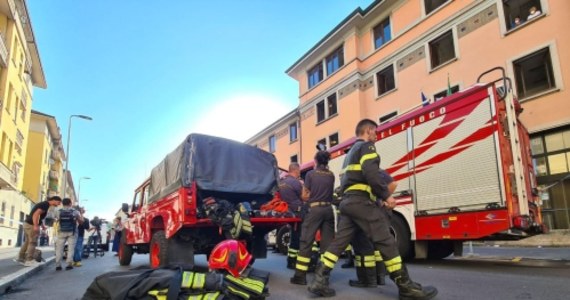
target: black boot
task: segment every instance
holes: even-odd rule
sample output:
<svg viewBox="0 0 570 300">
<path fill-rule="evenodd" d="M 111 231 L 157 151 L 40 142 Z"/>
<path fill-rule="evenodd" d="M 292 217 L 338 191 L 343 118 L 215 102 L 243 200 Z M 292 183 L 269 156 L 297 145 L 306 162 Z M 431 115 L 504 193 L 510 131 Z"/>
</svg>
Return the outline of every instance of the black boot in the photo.
<svg viewBox="0 0 570 300">
<path fill-rule="evenodd" d="M 318 252 L 313 252 L 312 254 L 308 268 L 308 272 L 311 273 L 315 271 L 317 264 L 320 258 L 320 253 Z"/>
<path fill-rule="evenodd" d="M 300 285 L 307 285 L 306 274 L 307 273 L 299 270 L 296 270 L 294 276 L 290 278 L 290 283 Z"/>
<path fill-rule="evenodd" d="M 287 260 L 287 266 L 285 266 L 289 269 L 290 269 L 294 270 L 296 265 L 296 257 L 289 257 L 288 255 Z"/>
<path fill-rule="evenodd" d="M 355 266 L 354 263 L 354 257 L 352 253 L 352 251 L 347 251 L 346 254 L 347 255 L 346 262 L 340 266 L 342 267 L 340 268 L 353 268 Z"/>
<path fill-rule="evenodd" d="M 431 286 L 422 287 L 420 284 L 416 283 L 411 280 L 405 267 L 397 271 L 390 273 L 390 278 L 395 282 L 398 287 L 399 291 L 399 299 L 404 300 L 426 300 L 431 299 L 436 296 L 438 292 L 436 288 Z"/>
<path fill-rule="evenodd" d="M 377 282 L 376 284 L 377 279 L 376 268 L 357 267 L 356 270 L 357 276 L 357 280 L 349 280 L 349 285 L 354 287 L 369 288 L 373 288 L 377 286 Z"/>
<path fill-rule="evenodd" d="M 331 297 L 335 296 L 335 290 L 329 287 L 329 280 L 331 269 L 327 267 L 323 264 L 319 263 L 315 271 L 315 276 L 308 288 L 310 292 L 318 296 L 327 297 Z"/>
<path fill-rule="evenodd" d="M 386 266 L 385 265 L 383 261 L 381 261 L 376 263 L 376 269 L 377 285 L 385 285 L 385 277 L 387 274 Z"/>
</svg>

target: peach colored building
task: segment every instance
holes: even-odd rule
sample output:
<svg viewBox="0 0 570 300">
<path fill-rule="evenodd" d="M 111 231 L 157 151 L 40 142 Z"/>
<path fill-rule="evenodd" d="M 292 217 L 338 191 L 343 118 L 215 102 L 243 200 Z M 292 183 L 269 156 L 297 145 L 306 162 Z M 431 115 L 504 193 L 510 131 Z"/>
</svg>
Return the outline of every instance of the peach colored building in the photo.
<svg viewBox="0 0 570 300">
<path fill-rule="evenodd" d="M 544 187 L 552 185 L 543 196 L 545 222 L 552 228 L 570 228 L 570 180 L 563 180 L 570 172 L 570 93 L 565 88 L 570 77 L 570 35 L 563 32 L 570 24 L 570 1 L 543 0 L 377 0 L 364 9 L 358 8 L 343 20 L 293 64 L 285 73 L 299 82 L 299 107 L 245 142 L 274 152 L 281 167 L 285 167 L 294 159 L 301 163 L 310 162 L 315 152 L 315 145 L 320 142 L 332 146 L 352 137 L 355 124 L 361 119 L 368 118 L 383 122 L 421 105 L 422 94 L 431 101 L 465 88 L 475 83 L 479 75 L 486 70 L 499 66 L 504 68 L 524 109 L 522 120 L 529 129 L 539 182 Z M 483 77 L 484 81 L 499 79 L 497 75 Z"/>
</svg>

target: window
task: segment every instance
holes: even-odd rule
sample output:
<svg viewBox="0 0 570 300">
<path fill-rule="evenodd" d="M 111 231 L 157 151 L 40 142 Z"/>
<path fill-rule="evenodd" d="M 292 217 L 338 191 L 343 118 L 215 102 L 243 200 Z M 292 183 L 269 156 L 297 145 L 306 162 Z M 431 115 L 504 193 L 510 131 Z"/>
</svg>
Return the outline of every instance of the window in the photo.
<svg viewBox="0 0 570 300">
<path fill-rule="evenodd" d="M 437 93 L 433 96 L 434 101 L 436 101 L 440 100 L 445 97 L 449 95 L 447 94 L 451 95 L 458 92 L 459 90 L 459 86 L 457 85 L 453 86 L 452 87 Z"/>
<path fill-rule="evenodd" d="M 429 47 L 431 59 L 431 68 L 433 69 L 455 58 L 455 52 L 453 35 L 451 30 L 438 37 L 429 43 Z"/>
<path fill-rule="evenodd" d="M 386 122 L 392 119 L 398 115 L 398 113 L 397 111 L 393 111 L 380 117 L 379 119 L 379 123 L 381 124 Z"/>
<path fill-rule="evenodd" d="M 275 135 L 273 135 L 269 137 L 269 152 L 274 153 L 276 150 L 276 140 Z"/>
<path fill-rule="evenodd" d="M 344 65 L 344 53 L 343 46 L 341 46 L 326 58 L 327 74 L 327 76 L 329 76 L 337 70 Z"/>
<path fill-rule="evenodd" d="M 294 155 L 290 157 L 290 163 L 298 163 L 298 155 Z"/>
<path fill-rule="evenodd" d="M 339 137 L 338 133 L 335 133 L 330 135 L 329 134 L 328 138 L 323 138 L 317 141 L 317 146 L 318 144 L 322 144 L 324 145 L 329 149 L 335 146 L 339 143 Z M 327 142 L 328 139 L 328 144 Z"/>
<path fill-rule="evenodd" d="M 387 18 L 384 20 L 373 29 L 374 39 L 375 49 L 379 48 L 391 40 L 391 35 L 390 20 L 391 19 Z"/>
<path fill-rule="evenodd" d="M 6 202 L 2 202 L 0 213 L 0 224 L 4 224 L 5 218 Z"/>
<path fill-rule="evenodd" d="M 334 93 L 327 97 L 328 116 L 329 117 L 337 114 L 337 98 L 336 93 Z"/>
<path fill-rule="evenodd" d="M 337 104 L 337 97 L 336 93 L 334 93 L 330 95 L 325 99 L 317 103 L 316 107 L 317 113 L 317 123 L 319 123 L 337 114 L 338 113 Z"/>
<path fill-rule="evenodd" d="M 424 1 L 425 5 L 425 9 L 426 15 L 429 14 L 436 9 L 448 1 L 449 0 L 426 0 Z"/>
<path fill-rule="evenodd" d="M 515 74 L 515 80 L 517 88 L 517 93 L 520 98 L 526 98 L 551 89 L 555 88 L 555 82 L 550 54 L 550 50 L 548 47 L 519 59 L 513 62 L 513 66 Z"/>
<path fill-rule="evenodd" d="M 530 141 L 531 151 L 533 155 L 536 155 L 544 153 L 544 146 L 542 142 L 542 138 L 532 138 Z"/>
<path fill-rule="evenodd" d="M 377 78 L 378 96 L 379 96 L 385 93 L 394 89 L 395 89 L 395 83 L 394 76 L 393 65 L 391 65 L 377 73 Z"/>
<path fill-rule="evenodd" d="M 318 103 L 317 104 L 317 122 L 319 122 L 324 121 L 326 117 L 325 114 L 325 105 L 324 100 L 323 100 Z"/>
<path fill-rule="evenodd" d="M 333 147 L 339 143 L 338 133 L 336 133 L 329 136 L 329 147 Z"/>
<path fill-rule="evenodd" d="M 324 138 L 322 139 L 318 141 L 317 140 L 317 145 L 321 144 L 326 146 L 327 145 L 326 138 Z"/>
<path fill-rule="evenodd" d="M 289 123 L 289 128 L 290 142 L 296 141 L 297 139 L 297 123 L 291 123 L 290 125 Z"/>
<path fill-rule="evenodd" d="M 11 206 L 10 219 L 10 226 L 13 226 L 14 216 L 15 210 L 15 206 L 13 205 Z"/>
<path fill-rule="evenodd" d="M 542 14 L 542 8 L 540 0 L 508 0 L 503 2 L 503 7 L 505 22 L 508 30 L 514 29 L 514 28 L 524 24 L 527 21 L 536 18 Z"/>
<path fill-rule="evenodd" d="M 323 67 L 321 62 L 320 62 L 308 71 L 308 87 L 311 88 L 323 80 Z"/>
</svg>

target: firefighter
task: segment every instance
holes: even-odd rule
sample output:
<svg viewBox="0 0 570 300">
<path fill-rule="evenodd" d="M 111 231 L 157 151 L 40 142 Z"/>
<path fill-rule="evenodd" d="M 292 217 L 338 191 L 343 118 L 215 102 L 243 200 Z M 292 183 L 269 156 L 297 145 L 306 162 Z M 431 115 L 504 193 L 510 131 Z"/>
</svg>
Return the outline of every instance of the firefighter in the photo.
<svg viewBox="0 0 570 300">
<path fill-rule="evenodd" d="M 378 285 L 385 285 L 385 277 L 387 273 L 381 253 L 377 250 L 375 250 L 372 242 L 362 231 L 358 230 L 351 242 L 355 252 L 355 258 L 354 260 L 356 267 L 357 280 L 349 280 L 349 285 L 355 287 L 365 287 L 363 288 L 375 287 Z M 397 188 L 397 184 L 389 174 L 384 170 L 380 170 L 379 175 L 384 184 L 386 184 L 388 188 L 384 194 L 379 197 L 384 201 L 388 201 L 388 199 Z M 386 215 L 387 220 L 391 219 L 392 209 L 382 204 L 382 212 Z M 380 202 L 383 204 L 386 202 Z"/>
<path fill-rule="evenodd" d="M 303 202 L 301 199 L 302 189 L 302 185 L 299 180 L 300 176 L 300 167 L 298 163 L 291 163 L 288 169 L 288 173 L 280 182 L 279 187 L 280 195 L 283 201 L 287 202 L 289 208 L 295 215 L 297 217 L 303 218 L 302 214 Z M 295 269 L 295 264 L 299 250 L 301 230 L 301 224 L 294 224 L 291 229 L 290 244 L 289 244 L 287 260 L 287 268 L 291 269 Z"/>
<path fill-rule="evenodd" d="M 327 249 L 315 271 L 315 277 L 307 289 L 313 294 L 326 297 L 335 296 L 335 291 L 329 285 L 330 273 L 338 259 L 338 257 L 352 239 L 355 233 L 359 228 L 373 242 L 375 250 L 379 251 L 384 258 L 384 262 L 391 279 L 395 282 L 399 290 L 399 299 L 432 299 L 437 293 L 437 289 L 431 286 L 423 287 L 411 280 L 399 254 L 395 238 L 390 234 L 386 215 L 377 201 L 377 197 L 385 193 L 388 188 L 378 175 L 379 170 L 380 158 L 373 143 L 377 140 L 376 128 L 377 124 L 369 119 L 364 119 L 357 124 L 355 132 L 358 139 L 346 156 L 343 165 L 344 175 L 341 181 L 342 190 L 344 191 L 343 200 L 340 205 L 341 217 L 336 237 Z M 396 207 L 394 198 L 388 198 L 385 202 L 386 206 L 390 208 Z"/>
<path fill-rule="evenodd" d="M 300 250 L 297 258 L 294 275 L 289 281 L 294 284 L 307 285 L 306 274 L 309 269 L 309 265 L 311 260 L 311 250 L 315 237 L 316 232 L 320 229 L 320 249 L 327 249 L 334 235 L 334 215 L 331 203 L 333 199 L 334 179 L 334 175 L 328 168 L 328 163 L 330 159 L 330 154 L 325 150 L 321 150 L 316 153 L 315 158 L 316 166 L 314 170 L 309 171 L 305 178 L 303 193 L 303 198 L 307 200 L 308 211 L 302 224 L 302 232 L 300 242 Z"/>
</svg>

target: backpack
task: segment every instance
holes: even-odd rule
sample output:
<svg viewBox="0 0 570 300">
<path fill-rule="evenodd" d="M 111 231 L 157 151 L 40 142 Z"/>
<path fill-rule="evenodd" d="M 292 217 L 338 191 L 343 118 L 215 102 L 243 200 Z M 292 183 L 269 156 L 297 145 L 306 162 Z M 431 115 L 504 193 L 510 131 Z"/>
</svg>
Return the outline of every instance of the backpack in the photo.
<svg viewBox="0 0 570 300">
<path fill-rule="evenodd" d="M 74 232 L 76 227 L 76 221 L 74 215 L 74 210 L 72 209 L 61 209 L 59 213 L 59 231 L 62 232 Z"/>
</svg>

